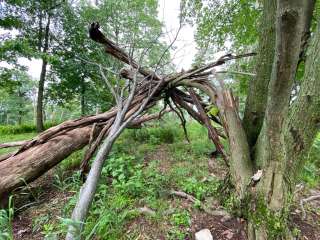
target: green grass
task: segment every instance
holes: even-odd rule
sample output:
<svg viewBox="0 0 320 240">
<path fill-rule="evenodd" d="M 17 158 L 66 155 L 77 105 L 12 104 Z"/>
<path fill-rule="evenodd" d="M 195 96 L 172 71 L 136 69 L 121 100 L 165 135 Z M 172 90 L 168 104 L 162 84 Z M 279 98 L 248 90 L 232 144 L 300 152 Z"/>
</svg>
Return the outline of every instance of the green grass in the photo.
<svg viewBox="0 0 320 240">
<path fill-rule="evenodd" d="M 29 140 L 36 136 L 37 135 L 35 132 L 31 132 L 31 133 L 11 134 L 0 134 L 0 143 L 14 142 L 17 141 Z M 0 149 L 0 156 L 1 154 L 5 154 L 11 152 L 12 152 L 18 148 L 19 147 L 11 147 L 13 148 L 8 148 Z"/>
<path fill-rule="evenodd" d="M 171 121 L 161 123 L 145 129 L 127 129 L 115 143 L 112 151 L 105 164 L 97 191 L 85 225 L 84 234 L 86 240 L 92 237 L 99 239 L 136 239 L 140 233 L 139 227 L 141 219 L 149 226 L 150 233 L 144 233 L 155 238 L 157 234 L 161 234 L 167 239 L 183 239 L 187 237 L 193 211 L 198 209 L 200 205 L 194 204 L 191 209 L 184 209 L 181 199 L 168 195 L 171 189 L 180 190 L 192 195 L 202 202 L 206 202 L 210 199 L 219 199 L 221 181 L 209 174 L 208 165 L 208 155 L 214 148 L 213 144 L 208 140 L 207 130 L 195 122 L 187 123 L 190 144 L 185 139 L 182 129 L 177 122 Z M 60 215 L 41 215 L 33 221 L 35 231 L 41 232 L 46 236 L 63 236 L 67 230 L 66 226 L 70 221 L 71 212 L 76 202 L 81 183 L 78 171 L 67 171 L 76 169 L 82 159 L 84 149 L 74 153 L 59 164 L 55 171 L 54 184 L 60 191 L 77 193 L 62 206 Z M 301 179 L 310 186 L 316 186 L 319 182 L 319 176 L 317 172 L 319 168 L 320 136 L 318 136 L 302 175 Z M 0 142 L 15 141 L 29 139 L 36 135 L 35 133 L 4 135 Z M 137 209 L 145 206 L 153 210 L 156 214 L 150 215 L 140 213 Z M 223 205 L 230 210 L 234 201 L 233 199 L 227 199 Z M 223 165 L 222 160 L 218 159 L 221 165 Z"/>
<path fill-rule="evenodd" d="M 300 177 L 300 180 L 307 184 L 309 188 L 313 188 L 319 185 L 320 183 L 320 133 L 319 133 L 316 138 L 314 143 L 309 153 L 307 162 L 306 163 L 303 167 Z"/>
<path fill-rule="evenodd" d="M 191 220 L 191 212 L 177 205 L 180 199 L 171 197 L 168 192 L 172 189 L 185 191 L 201 200 L 216 194 L 218 181 L 212 177 L 207 181 L 202 181 L 208 174 L 207 166 L 208 154 L 214 147 L 207 138 L 206 130 L 198 124 L 193 123 L 188 125 L 190 144 L 186 142 L 181 128 L 173 123 L 164 123 L 147 128 L 145 133 L 142 129 L 135 130 L 127 129 L 116 142 L 103 170 L 99 186 L 85 226 L 84 236 L 88 237 L 93 236 L 103 239 L 134 239 L 140 234 L 136 227 L 126 235 L 124 231 L 130 225 L 142 218 L 152 227 L 153 231 L 158 231 L 168 239 L 185 239 Z M 60 164 L 54 183 L 62 191 L 78 192 L 80 184 L 78 173 L 74 173 L 71 177 L 64 177 L 64 169 L 68 169 L 72 163 L 77 162 L 81 159 L 83 152 L 78 151 Z M 48 235 L 50 231 L 54 235 L 63 235 L 66 230 L 64 222 L 68 220 L 77 198 L 77 193 L 63 208 L 59 221 L 41 230 Z M 154 211 L 155 215 L 150 216 L 139 212 L 137 209 L 146 206 Z M 160 156 L 155 152 L 162 147 L 162 154 L 166 156 Z"/>
<path fill-rule="evenodd" d="M 23 124 L 21 125 L 0 125 L 0 135 L 13 134 L 18 134 L 27 133 L 36 132 L 36 126 L 33 124 Z M 50 123 L 45 123 L 44 127 L 47 129 L 58 124 L 59 123 L 48 122 Z"/>
</svg>

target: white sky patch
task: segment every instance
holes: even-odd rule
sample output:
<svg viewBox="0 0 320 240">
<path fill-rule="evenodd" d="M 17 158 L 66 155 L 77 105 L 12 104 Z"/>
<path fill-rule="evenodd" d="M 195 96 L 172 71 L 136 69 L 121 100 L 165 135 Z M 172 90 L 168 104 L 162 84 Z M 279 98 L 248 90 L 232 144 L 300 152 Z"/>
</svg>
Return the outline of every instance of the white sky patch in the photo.
<svg viewBox="0 0 320 240">
<path fill-rule="evenodd" d="M 26 58 L 18 58 L 18 64 L 22 65 L 27 67 L 28 69 L 27 73 L 33 78 L 31 79 L 39 80 L 41 71 L 42 61 L 41 59 L 35 59 L 33 58 L 30 60 Z M 14 67 L 6 62 L 2 61 L 1 63 L 0 61 L 0 67 L 11 69 Z M 48 70 L 48 67 L 47 68 Z"/>
<path fill-rule="evenodd" d="M 32 78 L 39 80 L 41 71 L 42 64 L 42 60 L 41 59 L 37 59 L 31 58 L 33 59 L 29 60 L 26 58 L 19 58 L 18 61 L 19 64 L 23 65 L 28 67 L 28 74 L 32 76 Z M 48 70 L 48 65 L 47 68 Z"/>
<path fill-rule="evenodd" d="M 197 51 L 196 48 L 196 44 L 194 40 L 194 34 L 195 30 L 193 26 L 188 25 L 184 25 L 180 31 L 177 39 L 173 45 L 174 49 L 170 51 L 173 62 L 176 66 L 178 71 L 182 68 L 186 70 L 190 67 Z M 163 31 L 166 33 L 163 39 L 167 44 L 171 43 L 176 35 L 180 25 L 179 23 L 180 7 L 180 0 L 159 0 L 158 15 L 158 19 L 164 23 L 164 27 Z"/>
<path fill-rule="evenodd" d="M 26 58 L 22 57 L 23 58 L 18 58 L 18 64 L 20 64 L 27 67 L 28 68 L 28 72 L 27 73 L 34 79 L 39 81 L 41 69 L 42 63 L 41 59 L 37 59 L 33 58 L 30 60 Z M 19 34 L 18 30 L 14 29 L 10 30 L 1 29 L 0 27 L 0 35 L 12 35 L 10 36 L 15 37 Z M 3 60 L 1 63 L 0 61 L 0 67 L 3 67 L 11 69 L 14 67 Z"/>
</svg>

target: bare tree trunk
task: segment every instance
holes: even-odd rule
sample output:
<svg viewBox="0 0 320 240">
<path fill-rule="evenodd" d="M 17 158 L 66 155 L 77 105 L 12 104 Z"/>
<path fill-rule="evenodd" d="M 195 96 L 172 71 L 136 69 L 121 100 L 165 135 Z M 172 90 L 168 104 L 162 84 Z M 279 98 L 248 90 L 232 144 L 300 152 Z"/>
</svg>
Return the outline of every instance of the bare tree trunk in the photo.
<svg viewBox="0 0 320 240">
<path fill-rule="evenodd" d="M 38 88 L 37 105 L 36 126 L 37 132 L 41 132 L 44 130 L 43 115 L 43 103 L 44 85 L 46 76 L 46 72 L 47 62 L 45 55 L 42 59 L 42 66 L 41 71 Z M 50 14 L 48 14 L 48 18 L 45 31 L 45 37 L 44 35 L 45 42 L 43 50 L 43 54 L 47 53 L 49 45 L 49 40 L 50 20 Z"/>
<path fill-rule="evenodd" d="M 90 206 L 93 200 L 97 187 L 98 181 L 99 181 L 103 165 L 106 159 L 110 152 L 114 142 L 116 140 L 117 136 L 114 135 L 115 128 L 113 128 L 110 133 L 110 137 L 108 136 L 104 141 L 100 148 L 94 160 L 90 170 L 89 174 L 85 183 L 81 188 L 78 201 L 73 211 L 72 215 L 72 219 L 74 222 L 74 224 L 69 226 L 68 232 L 66 236 L 66 240 L 71 240 L 76 239 L 81 236 L 83 226 L 83 222 L 87 215 Z"/>
<path fill-rule="evenodd" d="M 81 84 L 80 88 L 81 86 L 80 93 L 80 104 L 81 116 L 85 116 L 86 112 L 85 105 L 85 92 L 86 88 L 85 87 L 84 76 L 81 76 Z"/>
<path fill-rule="evenodd" d="M 18 124 L 21 125 L 22 123 L 23 113 L 22 108 L 23 110 L 23 95 L 20 88 L 19 88 L 18 92 L 19 102 L 18 118 Z"/>
</svg>

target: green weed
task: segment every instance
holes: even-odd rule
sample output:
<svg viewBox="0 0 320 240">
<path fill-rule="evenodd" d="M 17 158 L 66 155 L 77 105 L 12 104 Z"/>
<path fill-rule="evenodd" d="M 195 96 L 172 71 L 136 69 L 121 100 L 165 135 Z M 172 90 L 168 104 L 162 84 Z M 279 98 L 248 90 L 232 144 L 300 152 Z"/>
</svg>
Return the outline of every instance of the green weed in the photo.
<svg viewBox="0 0 320 240">
<path fill-rule="evenodd" d="M 11 240 L 13 239 L 13 235 L 12 222 L 14 214 L 13 199 L 12 195 L 11 197 L 10 195 L 8 204 L 8 208 L 7 210 L 3 209 L 0 209 L 0 239 L 3 240 Z"/>
</svg>

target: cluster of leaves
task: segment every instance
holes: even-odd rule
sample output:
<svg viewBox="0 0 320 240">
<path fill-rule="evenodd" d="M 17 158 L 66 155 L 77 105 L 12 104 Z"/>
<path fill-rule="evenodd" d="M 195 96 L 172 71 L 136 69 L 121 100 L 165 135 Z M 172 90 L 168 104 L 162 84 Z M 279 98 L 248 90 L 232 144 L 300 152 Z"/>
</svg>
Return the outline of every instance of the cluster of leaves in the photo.
<svg viewBox="0 0 320 240">
<path fill-rule="evenodd" d="M 2 8 L 0 26 L 5 32 L 1 34 L 0 53 L 0 60 L 12 65 L 16 69 L 20 69 L 25 72 L 18 63 L 21 57 L 32 59 L 41 59 L 48 62 L 46 80 L 45 103 L 46 111 L 60 107 L 66 108 L 70 111 L 75 112 L 75 117 L 109 109 L 114 103 L 111 95 L 101 78 L 98 67 L 95 63 L 111 68 L 116 72 L 123 66 L 102 51 L 100 47 L 88 37 L 88 26 L 97 20 L 108 37 L 130 52 L 135 57 L 140 59 L 143 49 L 147 48 L 150 50 L 143 55 L 142 65 L 154 66 L 161 65 L 168 61 L 169 53 L 165 51 L 167 45 L 159 40 L 162 33 L 162 24 L 157 18 L 158 0 L 123 1 L 95 1 L 97 2 L 80 1 L 75 4 L 68 1 L 30 1 L 20 0 L 18 1 L 6 1 L 0 4 Z M 13 102 L 20 98 L 9 93 L 7 87 L 12 85 L 13 74 L 5 67 L 0 67 L 0 80 L 8 79 L 8 81 L 0 81 L 1 91 L 5 93 L 9 103 L 3 107 L 5 113 L 0 118 L 0 122 L 5 123 L 6 118 L 12 119 L 11 123 L 19 122 L 6 113 L 10 110 L 15 111 L 14 106 L 19 106 Z M 33 93 L 27 95 L 28 101 L 35 99 L 36 92 L 32 86 L 25 84 L 21 78 L 17 78 L 17 82 Z M 113 83 L 122 84 L 116 75 L 106 72 L 108 79 Z M 34 117 L 29 105 L 28 111 L 24 111 L 25 119 L 29 121 Z M 49 28 L 48 50 L 44 51 L 46 28 Z M 4 84 L 6 88 L 2 88 Z"/>
<path fill-rule="evenodd" d="M 33 103 L 31 97 L 35 89 L 35 82 L 31 80 L 27 74 L 22 70 L 6 69 L 2 71 L 0 70 L 0 79 L 2 79 L 0 82 L 0 123 L 11 124 L 17 123 L 21 124 L 27 120 L 29 120 L 31 115 L 33 111 Z"/>
<path fill-rule="evenodd" d="M 182 138 L 182 136 L 178 128 L 176 128 L 173 124 L 169 125 L 167 123 L 165 128 L 160 126 L 162 125 L 145 128 L 129 130 L 127 134 L 131 137 L 136 141 L 142 143 L 149 143 L 154 145 L 158 145 L 164 143 L 170 144 Z"/>
<path fill-rule="evenodd" d="M 200 62 L 213 55 L 218 50 L 242 49 L 246 46 L 254 45 L 257 41 L 257 37 L 258 21 L 261 10 L 258 2 L 254 0 L 240 0 L 216 1 L 198 0 L 194 1 L 184 0 L 184 13 L 186 16 L 188 21 L 196 25 L 197 27 L 195 36 L 198 47 L 201 49 L 198 54 L 197 62 Z"/>
</svg>

